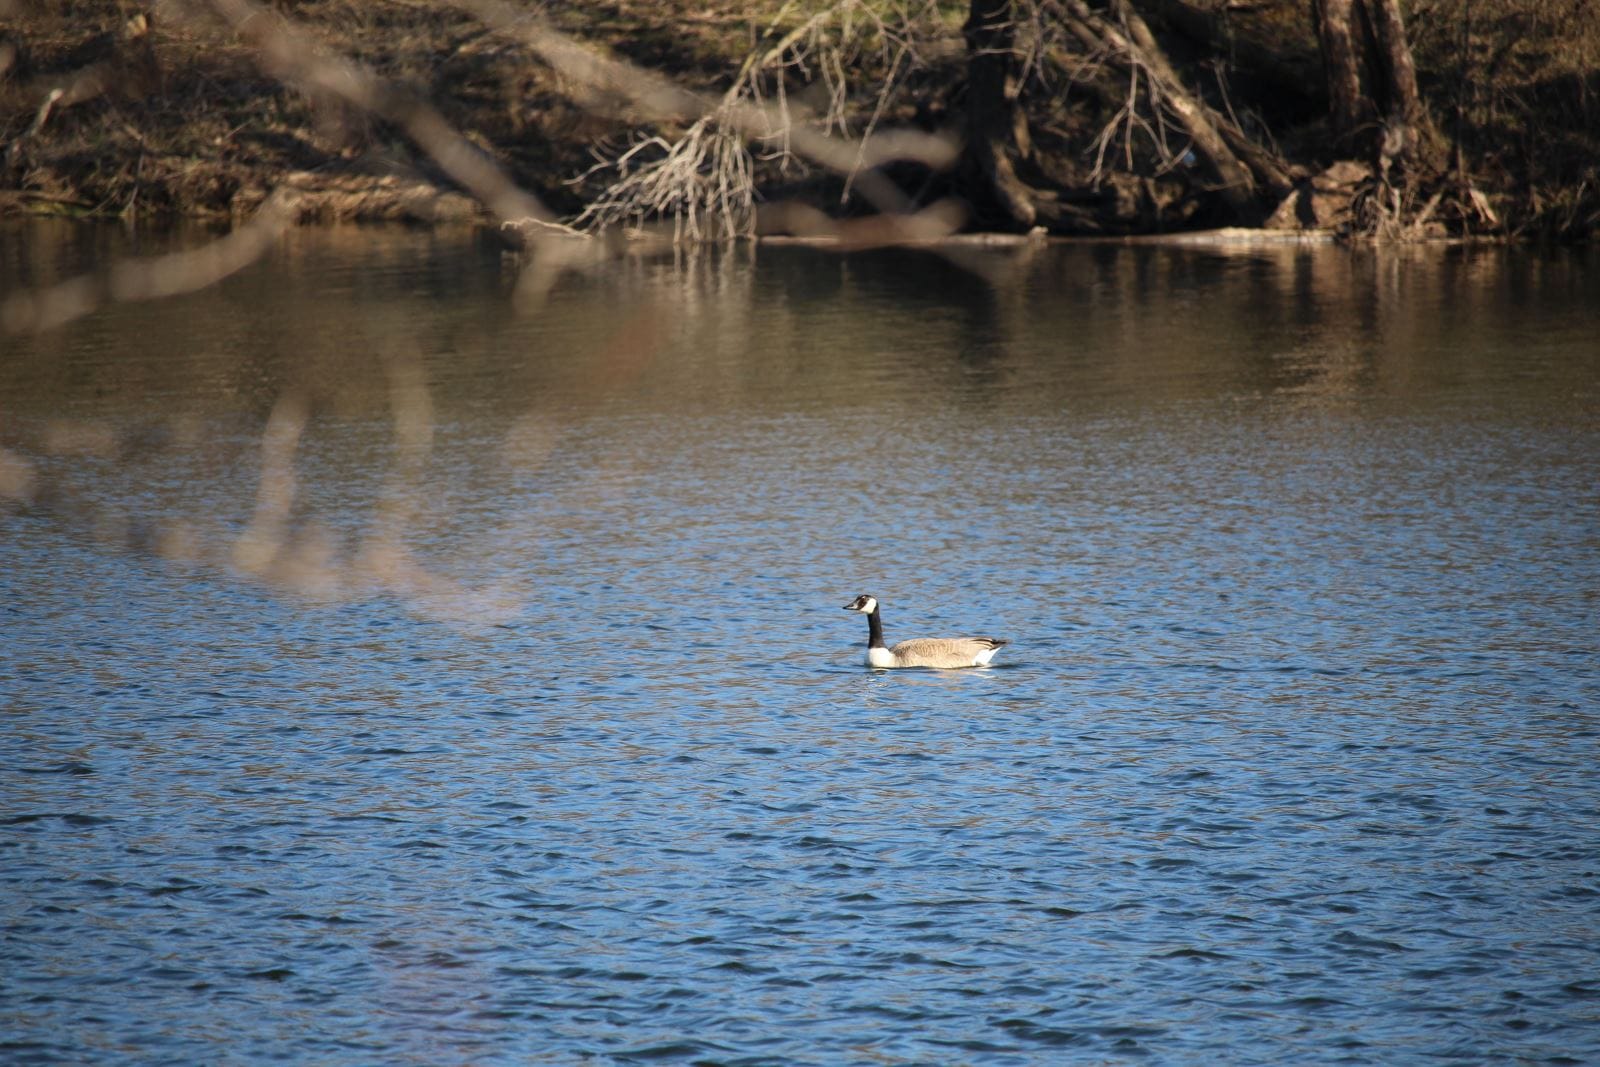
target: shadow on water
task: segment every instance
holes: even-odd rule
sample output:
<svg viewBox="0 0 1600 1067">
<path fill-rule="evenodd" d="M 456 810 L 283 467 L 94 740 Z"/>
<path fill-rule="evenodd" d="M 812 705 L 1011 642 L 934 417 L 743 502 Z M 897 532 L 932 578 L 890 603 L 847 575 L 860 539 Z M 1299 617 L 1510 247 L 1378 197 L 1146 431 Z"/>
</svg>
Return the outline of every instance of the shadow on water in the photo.
<svg viewBox="0 0 1600 1067">
<path fill-rule="evenodd" d="M 853 255 L 761 248 L 592 264 L 530 300 L 515 262 L 468 236 L 361 230 L 290 233 L 268 258 L 214 287 L 166 302 L 118 306 L 50 333 L 9 339 L 0 367 L 1 913 L 3 1056 L 38 1061 L 264 1059 L 517 1062 L 540 1057 L 804 1063 L 1221 1057 L 1231 1063 L 1460 1059 L 1594 1061 L 1596 851 L 1594 590 L 1600 587 L 1600 355 L 1592 341 L 1600 278 L 1591 254 L 1504 250 L 1185 249 L 1102 245 Z M 884 597 L 889 639 L 988 632 L 1011 640 L 993 668 L 959 672 L 866 670 L 860 621 L 837 608 L 864 588 Z M 30 224 L 0 245 L 6 287 L 54 283 L 144 235 Z"/>
</svg>

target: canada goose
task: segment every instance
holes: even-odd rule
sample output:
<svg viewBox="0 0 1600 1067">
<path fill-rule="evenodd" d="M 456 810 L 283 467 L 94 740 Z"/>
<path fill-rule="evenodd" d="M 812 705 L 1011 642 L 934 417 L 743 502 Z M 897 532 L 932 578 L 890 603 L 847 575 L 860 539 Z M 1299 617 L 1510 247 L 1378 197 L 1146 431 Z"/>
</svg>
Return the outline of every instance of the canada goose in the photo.
<svg viewBox="0 0 1600 1067">
<path fill-rule="evenodd" d="M 868 615 L 869 633 L 867 664 L 875 668 L 923 667 L 944 669 L 986 666 L 1000 647 L 1007 644 L 1006 640 L 989 637 L 963 638 L 926 638 L 903 641 L 890 648 L 885 646 L 878 602 L 875 597 L 863 594 L 843 608 Z"/>
</svg>

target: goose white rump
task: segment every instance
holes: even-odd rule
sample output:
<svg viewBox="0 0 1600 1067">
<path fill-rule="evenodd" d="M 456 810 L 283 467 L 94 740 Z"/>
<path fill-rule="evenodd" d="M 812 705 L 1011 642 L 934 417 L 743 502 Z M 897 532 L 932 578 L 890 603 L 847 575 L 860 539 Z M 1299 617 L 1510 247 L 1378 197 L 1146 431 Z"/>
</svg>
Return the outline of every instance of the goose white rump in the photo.
<svg viewBox="0 0 1600 1067">
<path fill-rule="evenodd" d="M 906 640 L 888 648 L 884 643 L 879 605 L 875 597 L 861 594 L 843 609 L 867 615 L 869 626 L 867 660 L 869 666 L 883 669 L 909 667 L 948 669 L 986 666 L 1007 640 L 990 637 L 946 638 L 921 638 Z"/>
</svg>

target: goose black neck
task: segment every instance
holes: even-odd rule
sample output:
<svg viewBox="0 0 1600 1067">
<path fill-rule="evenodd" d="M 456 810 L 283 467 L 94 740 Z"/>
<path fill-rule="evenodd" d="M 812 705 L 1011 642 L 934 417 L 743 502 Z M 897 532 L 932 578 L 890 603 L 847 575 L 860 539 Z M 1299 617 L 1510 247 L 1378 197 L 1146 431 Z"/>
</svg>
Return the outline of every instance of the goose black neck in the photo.
<svg viewBox="0 0 1600 1067">
<path fill-rule="evenodd" d="M 876 606 L 868 616 L 869 630 L 869 648 L 881 648 L 885 647 L 879 610 Z"/>
</svg>

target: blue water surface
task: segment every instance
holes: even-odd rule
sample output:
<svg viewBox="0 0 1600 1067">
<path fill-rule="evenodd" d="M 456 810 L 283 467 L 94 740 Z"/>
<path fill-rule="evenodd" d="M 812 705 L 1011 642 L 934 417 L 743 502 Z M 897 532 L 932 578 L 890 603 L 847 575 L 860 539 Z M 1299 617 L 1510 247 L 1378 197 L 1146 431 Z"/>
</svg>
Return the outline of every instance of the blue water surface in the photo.
<svg viewBox="0 0 1600 1067">
<path fill-rule="evenodd" d="M 1593 342 L 1600 274 L 1588 259 L 1453 250 L 1388 264 L 1360 251 L 1056 248 L 969 261 L 906 251 L 840 258 L 805 250 L 605 266 L 519 307 L 514 267 L 488 244 L 382 232 L 315 236 L 205 294 L 122 309 L 17 345 L 1 381 L 7 455 L 33 478 L 0 506 L 0 1058 L 16 1063 L 1225 1063 L 1600 1062 L 1600 682 L 1595 639 L 1600 570 L 1600 359 Z M 1011 639 L 994 668 L 969 672 L 867 671 L 863 620 L 838 609 L 862 591 L 880 597 L 889 638 L 991 633 Z"/>
</svg>

